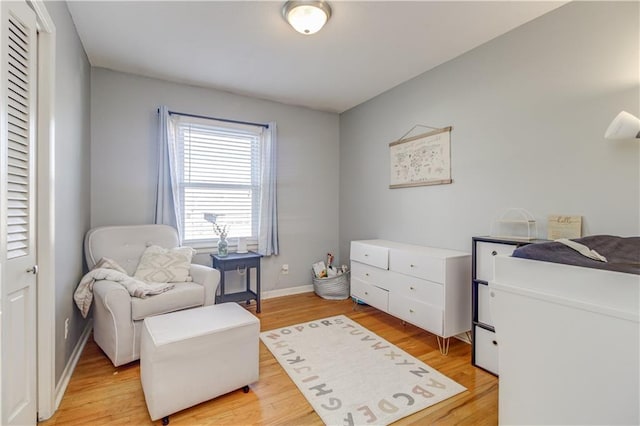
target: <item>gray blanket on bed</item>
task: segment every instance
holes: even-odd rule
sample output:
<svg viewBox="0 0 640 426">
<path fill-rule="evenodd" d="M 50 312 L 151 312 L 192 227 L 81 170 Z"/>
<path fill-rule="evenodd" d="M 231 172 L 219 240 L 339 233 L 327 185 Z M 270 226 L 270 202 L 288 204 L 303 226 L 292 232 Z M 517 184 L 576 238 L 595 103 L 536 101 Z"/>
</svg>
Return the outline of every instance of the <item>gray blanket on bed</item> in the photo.
<svg viewBox="0 0 640 426">
<path fill-rule="evenodd" d="M 551 242 L 526 245 L 515 250 L 512 256 L 522 258 L 601 269 L 637 274 L 640 275 L 640 237 L 622 237 L 606 235 L 595 235 L 571 240 L 582 244 L 604 256 L 608 262 L 601 262 L 587 258 L 564 244 L 557 242 Z"/>
</svg>

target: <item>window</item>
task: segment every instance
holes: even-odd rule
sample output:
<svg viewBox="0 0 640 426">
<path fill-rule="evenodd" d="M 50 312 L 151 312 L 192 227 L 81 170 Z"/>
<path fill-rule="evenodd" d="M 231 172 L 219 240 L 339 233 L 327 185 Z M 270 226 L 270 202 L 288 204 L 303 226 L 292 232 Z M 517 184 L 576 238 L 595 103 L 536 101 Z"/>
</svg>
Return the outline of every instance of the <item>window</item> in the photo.
<svg viewBox="0 0 640 426">
<path fill-rule="evenodd" d="M 247 237 L 249 243 L 257 243 L 260 208 L 261 178 L 261 143 L 264 127 L 234 124 L 217 121 L 178 115 L 172 115 L 176 140 L 177 173 L 181 216 L 184 241 L 193 242 L 218 238 L 213 231 L 212 224 L 204 219 L 205 212 L 217 215 L 216 223 L 229 226 L 228 237 Z"/>
</svg>

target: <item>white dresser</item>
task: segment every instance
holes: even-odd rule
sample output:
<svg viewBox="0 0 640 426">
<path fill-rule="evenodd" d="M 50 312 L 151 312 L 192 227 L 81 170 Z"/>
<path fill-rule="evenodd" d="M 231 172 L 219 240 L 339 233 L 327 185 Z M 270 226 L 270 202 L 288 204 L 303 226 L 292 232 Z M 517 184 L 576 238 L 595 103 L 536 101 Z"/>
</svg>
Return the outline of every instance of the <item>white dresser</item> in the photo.
<svg viewBox="0 0 640 426">
<path fill-rule="evenodd" d="M 471 293 L 469 287 L 471 276 L 471 257 L 469 253 L 452 250 L 410 245 L 383 240 L 351 241 L 351 294 L 354 298 L 426 330 L 445 340 L 438 339 L 441 351 L 446 354 L 448 350 L 448 337 L 471 330 Z"/>
</svg>

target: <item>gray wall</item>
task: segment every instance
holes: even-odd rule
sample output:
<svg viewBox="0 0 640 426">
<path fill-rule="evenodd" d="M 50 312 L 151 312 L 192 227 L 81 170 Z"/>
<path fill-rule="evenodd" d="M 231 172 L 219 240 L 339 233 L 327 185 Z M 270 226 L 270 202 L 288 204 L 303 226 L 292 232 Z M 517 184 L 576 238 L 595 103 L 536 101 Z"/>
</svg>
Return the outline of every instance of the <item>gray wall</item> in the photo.
<svg viewBox="0 0 640 426">
<path fill-rule="evenodd" d="M 536 217 L 540 237 L 546 238 L 546 221 L 549 214 L 583 215 L 583 235 L 597 234 L 636 235 L 640 233 L 639 210 L 639 170 L 640 144 L 636 141 L 610 141 L 603 138 L 604 130 L 621 109 L 639 116 L 639 3 L 573 2 L 516 29 L 342 114 L 340 121 L 340 247 L 343 261 L 347 260 L 350 240 L 368 238 L 384 238 L 411 243 L 471 251 L 471 236 L 488 235 L 493 220 L 509 207 L 525 208 Z M 451 158 L 453 184 L 389 190 L 389 144 L 417 124 L 439 127 L 452 126 Z"/>
<path fill-rule="evenodd" d="M 90 121 L 90 66 L 66 6 L 65 2 L 45 2 L 56 28 L 55 137 L 55 268 L 55 317 L 56 325 L 55 348 L 55 379 L 57 383 L 81 335 L 86 323 L 75 306 L 72 295 L 83 273 L 83 240 L 85 232 L 89 229 L 90 211 L 89 199 Z M 64 324 L 66 318 L 70 318 L 68 339 L 64 340 Z"/>
<path fill-rule="evenodd" d="M 278 195 L 280 255 L 262 259 L 263 291 L 311 284 L 310 269 L 312 263 L 323 258 L 328 251 L 338 251 L 338 150 L 339 120 L 338 115 L 191 86 L 101 69 L 93 68 L 91 82 L 91 226 L 152 223 L 153 217 L 157 159 L 156 126 L 158 106 L 165 105 L 175 111 L 256 122 L 276 121 L 278 126 Z M 288 275 L 280 275 L 280 264 L 289 263 L 290 271 Z M 199 263 L 208 263 L 208 255 L 202 254 L 197 257 Z"/>
</svg>

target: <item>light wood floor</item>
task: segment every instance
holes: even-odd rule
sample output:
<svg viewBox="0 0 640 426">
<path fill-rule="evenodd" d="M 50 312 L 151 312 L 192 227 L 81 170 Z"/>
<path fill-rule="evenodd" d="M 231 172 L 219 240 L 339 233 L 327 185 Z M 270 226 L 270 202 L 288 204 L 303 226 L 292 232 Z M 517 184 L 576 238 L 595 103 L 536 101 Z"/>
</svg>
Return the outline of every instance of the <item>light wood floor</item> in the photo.
<svg viewBox="0 0 640 426">
<path fill-rule="evenodd" d="M 368 306 L 355 306 L 350 300 L 330 301 L 322 299 L 312 293 L 271 299 L 262 301 L 261 327 L 263 331 L 340 314 L 347 316 L 466 387 L 467 391 L 401 420 L 394 424 L 401 425 L 417 424 L 424 425 L 497 425 L 498 385 L 497 378 L 471 365 L 471 346 L 453 338 L 448 356 L 440 354 L 435 336 Z M 139 361 L 115 368 L 91 338 L 85 348 L 58 410 L 51 419 L 41 422 L 41 426 L 62 425 L 144 425 L 153 424 L 149 418 L 139 377 Z M 239 390 L 169 416 L 171 425 L 322 425 L 322 421 L 265 346 L 260 343 L 260 378 L 247 395 Z M 255 303 L 247 309 L 255 314 Z"/>
</svg>

